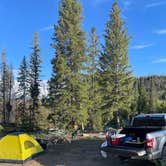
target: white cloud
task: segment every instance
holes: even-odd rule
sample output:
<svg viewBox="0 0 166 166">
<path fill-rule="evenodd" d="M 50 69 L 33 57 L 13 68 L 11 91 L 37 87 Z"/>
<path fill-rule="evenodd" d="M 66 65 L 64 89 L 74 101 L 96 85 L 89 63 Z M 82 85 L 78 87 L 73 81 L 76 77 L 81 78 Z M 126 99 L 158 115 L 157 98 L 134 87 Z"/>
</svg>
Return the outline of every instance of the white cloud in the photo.
<svg viewBox="0 0 166 166">
<path fill-rule="evenodd" d="M 53 29 L 55 27 L 51 26 L 47 26 L 42 28 L 38 31 L 48 31 Z"/>
<path fill-rule="evenodd" d="M 145 7 L 147 8 L 151 8 L 159 6 L 166 5 L 166 1 L 159 1 L 161 2 L 156 2 L 147 4 Z"/>
<path fill-rule="evenodd" d="M 131 49 L 133 49 L 137 50 L 147 48 L 153 46 L 155 44 L 150 43 L 152 44 L 143 44 L 132 46 Z"/>
<path fill-rule="evenodd" d="M 162 59 L 158 59 L 152 62 L 153 63 L 166 63 L 166 58 L 160 58 Z"/>
<path fill-rule="evenodd" d="M 159 29 L 161 30 L 157 30 L 152 33 L 155 33 L 161 35 L 162 35 L 166 34 L 166 29 Z"/>
</svg>

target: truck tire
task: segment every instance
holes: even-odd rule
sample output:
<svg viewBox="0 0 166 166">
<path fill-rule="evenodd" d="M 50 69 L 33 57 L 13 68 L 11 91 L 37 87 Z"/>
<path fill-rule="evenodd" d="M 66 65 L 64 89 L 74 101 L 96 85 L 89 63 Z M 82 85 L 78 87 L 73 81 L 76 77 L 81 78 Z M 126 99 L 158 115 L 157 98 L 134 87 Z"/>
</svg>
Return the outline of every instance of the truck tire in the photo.
<svg viewBox="0 0 166 166">
<path fill-rule="evenodd" d="M 163 149 L 161 157 L 160 162 L 162 165 L 166 165 L 166 146 L 164 146 Z"/>
</svg>

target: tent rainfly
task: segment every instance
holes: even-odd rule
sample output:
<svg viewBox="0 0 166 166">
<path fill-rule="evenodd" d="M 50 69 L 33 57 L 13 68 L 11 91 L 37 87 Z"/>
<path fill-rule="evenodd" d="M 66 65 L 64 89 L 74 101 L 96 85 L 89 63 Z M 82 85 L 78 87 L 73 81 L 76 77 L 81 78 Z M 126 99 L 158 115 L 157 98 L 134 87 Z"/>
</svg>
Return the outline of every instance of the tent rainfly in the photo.
<svg viewBox="0 0 166 166">
<path fill-rule="evenodd" d="M 37 155 L 43 152 L 44 151 L 42 147 L 40 145 L 34 138 L 27 134 L 19 132 L 14 132 L 16 133 L 9 134 L 3 137 L 0 141 L 0 162 L 15 163 L 23 163 L 26 161 L 31 159 Z"/>
</svg>

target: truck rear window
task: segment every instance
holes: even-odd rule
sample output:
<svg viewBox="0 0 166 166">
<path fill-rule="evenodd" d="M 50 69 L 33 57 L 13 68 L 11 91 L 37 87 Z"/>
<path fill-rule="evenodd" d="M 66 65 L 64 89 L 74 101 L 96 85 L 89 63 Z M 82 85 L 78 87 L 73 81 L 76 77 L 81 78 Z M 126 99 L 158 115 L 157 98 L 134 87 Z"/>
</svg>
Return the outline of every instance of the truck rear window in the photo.
<svg viewBox="0 0 166 166">
<path fill-rule="evenodd" d="M 133 125 L 134 127 L 147 126 L 165 126 L 166 124 L 165 125 L 165 120 L 163 116 L 161 117 L 152 117 L 146 116 L 148 117 L 140 117 L 134 118 Z"/>
</svg>

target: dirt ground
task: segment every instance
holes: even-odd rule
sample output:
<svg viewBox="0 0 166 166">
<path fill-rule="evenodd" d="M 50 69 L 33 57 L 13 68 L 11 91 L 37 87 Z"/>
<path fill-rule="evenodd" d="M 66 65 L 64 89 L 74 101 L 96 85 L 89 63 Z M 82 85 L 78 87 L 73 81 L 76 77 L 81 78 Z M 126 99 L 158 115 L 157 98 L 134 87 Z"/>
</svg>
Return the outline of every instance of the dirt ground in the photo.
<svg viewBox="0 0 166 166">
<path fill-rule="evenodd" d="M 71 144 L 61 144 L 53 146 L 50 146 L 46 152 L 37 158 L 28 162 L 23 165 L 26 166 L 130 166 L 139 166 L 143 165 L 146 166 L 150 166 L 154 165 L 152 163 L 137 161 L 132 161 L 123 163 L 117 158 L 113 156 L 108 159 L 102 159 L 100 156 L 99 149 L 99 145 L 100 145 L 102 141 L 101 140 L 93 139 L 83 139 L 85 140 L 72 141 Z M 20 166 L 22 165 L 14 164 L 4 164 L 0 163 L 0 166 Z"/>
</svg>

